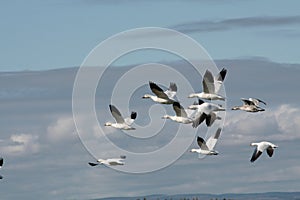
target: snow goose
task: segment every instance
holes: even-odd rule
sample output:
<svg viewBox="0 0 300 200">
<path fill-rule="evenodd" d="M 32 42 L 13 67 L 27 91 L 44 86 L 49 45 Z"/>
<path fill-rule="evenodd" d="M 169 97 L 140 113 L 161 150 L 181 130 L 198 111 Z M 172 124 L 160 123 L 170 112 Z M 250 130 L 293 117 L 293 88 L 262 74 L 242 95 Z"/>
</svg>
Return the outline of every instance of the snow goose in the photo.
<svg viewBox="0 0 300 200">
<path fill-rule="evenodd" d="M 278 148 L 278 146 L 270 142 L 264 141 L 257 143 L 251 143 L 250 146 L 256 146 L 255 150 L 254 151 L 250 161 L 253 162 L 262 154 L 265 149 L 266 151 L 270 158 L 271 156 L 272 158 L 273 153 L 275 148 Z"/>
<path fill-rule="evenodd" d="M 169 89 L 165 91 L 156 84 L 155 83 L 150 81 L 149 83 L 151 91 L 156 95 L 145 94 L 142 98 L 150 98 L 154 101 L 163 104 L 172 104 L 176 101 L 174 98 L 176 95 L 177 91 L 177 87 L 175 83 L 170 83 Z"/>
<path fill-rule="evenodd" d="M 208 139 L 207 142 L 202 138 L 198 136 L 197 139 L 198 146 L 201 148 L 197 149 L 191 149 L 190 152 L 195 152 L 200 154 L 209 155 L 218 155 L 218 151 L 214 150 L 214 148 L 216 144 L 221 132 L 221 128 L 218 128 L 215 134 Z"/>
<path fill-rule="evenodd" d="M 0 170 L 2 168 L 4 161 L 4 160 L 1 156 L 0 161 Z M 0 179 L 4 179 L 3 178 L 0 174 Z"/>
<path fill-rule="evenodd" d="M 260 102 L 266 105 L 267 104 L 263 101 L 255 98 L 244 99 L 246 98 L 241 98 L 242 102 L 243 100 L 243 105 L 241 106 L 236 106 L 231 109 L 234 110 L 242 110 L 248 112 L 261 112 L 266 110 L 264 109 L 260 107 L 259 108 L 259 104 Z"/>
<path fill-rule="evenodd" d="M 98 158 L 97 163 L 88 162 L 90 163 L 87 163 L 91 166 L 95 166 L 103 164 L 104 165 L 110 166 L 123 165 L 125 164 L 124 159 L 125 161 L 126 156 L 120 156 L 120 158 L 116 158 L 104 159 L 99 159 Z"/>
<path fill-rule="evenodd" d="M 131 116 L 127 118 L 124 119 L 121 114 L 119 110 L 113 105 L 109 105 L 110 110 L 113 117 L 115 118 L 116 122 L 117 123 L 107 122 L 106 121 L 105 126 L 111 126 L 118 129 L 129 130 L 135 130 L 135 128 L 131 127 L 132 123 L 133 123 L 137 116 L 137 113 L 135 112 L 131 112 Z"/>
<path fill-rule="evenodd" d="M 195 103 L 187 108 L 194 110 L 196 109 L 195 116 L 194 114 L 192 125 L 195 129 L 197 127 L 205 120 L 206 120 L 206 124 L 208 127 L 212 125 L 216 119 L 221 119 L 221 118 L 217 116 L 215 112 L 218 111 L 225 111 L 225 107 L 224 109 L 222 106 L 215 104 L 202 101 L 204 100 L 198 99 L 199 103 L 197 104 L 195 104 Z"/>
<path fill-rule="evenodd" d="M 181 106 L 179 102 L 174 102 L 173 104 L 173 108 L 176 114 L 175 116 L 165 115 L 161 118 L 165 119 L 169 119 L 176 122 L 186 124 L 192 123 L 193 122 L 192 118 L 188 114 L 188 110 L 186 110 Z"/>
<path fill-rule="evenodd" d="M 224 67 L 215 78 L 209 70 L 206 70 L 202 82 L 202 88 L 203 92 L 199 93 L 193 93 L 188 96 L 190 98 L 196 97 L 209 100 L 225 100 L 225 98 L 217 94 L 225 78 L 227 71 Z"/>
</svg>

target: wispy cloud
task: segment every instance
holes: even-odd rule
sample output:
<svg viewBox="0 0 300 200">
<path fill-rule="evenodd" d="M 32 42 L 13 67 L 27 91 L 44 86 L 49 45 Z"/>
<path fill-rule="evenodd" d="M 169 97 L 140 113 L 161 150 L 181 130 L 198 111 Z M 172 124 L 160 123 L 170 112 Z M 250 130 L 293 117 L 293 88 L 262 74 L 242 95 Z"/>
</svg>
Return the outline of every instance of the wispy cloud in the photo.
<svg viewBox="0 0 300 200">
<path fill-rule="evenodd" d="M 221 20 L 207 20 L 191 22 L 184 23 L 175 25 L 170 27 L 171 28 L 176 30 L 179 31 L 187 33 L 200 32 L 206 32 L 223 31 L 240 28 L 259 27 L 275 27 L 296 24 L 300 24 L 300 16 L 255 16 L 257 17 L 252 17 L 236 18 Z"/>
</svg>

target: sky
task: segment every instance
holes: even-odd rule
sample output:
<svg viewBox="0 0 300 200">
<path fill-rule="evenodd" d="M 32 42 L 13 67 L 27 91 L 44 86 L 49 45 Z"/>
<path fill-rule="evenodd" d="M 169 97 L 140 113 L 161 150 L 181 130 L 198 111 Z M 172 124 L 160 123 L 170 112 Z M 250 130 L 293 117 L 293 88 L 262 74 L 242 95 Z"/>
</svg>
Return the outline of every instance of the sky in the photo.
<svg viewBox="0 0 300 200">
<path fill-rule="evenodd" d="M 217 1 L 185 1 L 127 1 L 123 0 L 23 1 L 1 1 L 0 12 L 1 37 L 0 54 L 0 156 L 4 157 L 4 166 L 0 171 L 4 178 L 0 183 L 1 199 L 90 199 L 115 196 L 129 196 L 159 194 L 198 193 L 249 193 L 278 191 L 287 192 L 299 191 L 300 170 L 299 156 L 297 152 L 300 140 L 300 114 L 298 87 L 297 83 L 300 72 L 300 61 L 298 56 L 300 17 L 298 13 L 299 1 Z M 228 71 L 222 92 L 227 98 L 226 102 L 217 101 L 228 109 L 222 115 L 222 120 L 209 129 L 202 125 L 196 130 L 189 125 L 179 126 L 173 122 L 160 119 L 165 114 L 175 114 L 170 106 L 155 104 L 149 100 L 140 99 L 143 94 L 151 92 L 147 83 L 151 80 L 168 87 L 169 82 L 176 82 L 178 87 L 178 98 L 184 107 L 193 103 L 194 99 L 185 98 L 193 91 L 201 91 L 201 74 L 207 66 L 212 67 L 214 75 L 218 70 L 212 64 L 200 60 L 208 55 L 213 60 L 218 68 L 226 67 Z M 179 56 L 161 49 L 144 49 L 126 53 L 117 59 L 111 59 L 112 67 L 104 68 L 88 68 L 88 76 L 76 86 L 78 67 L 83 63 L 104 62 L 106 54 L 110 56 L 127 48 L 147 42 L 159 42 L 171 48 L 180 45 L 185 52 L 189 47 L 180 42 L 181 37 L 159 32 L 150 32 L 144 35 L 131 35 L 120 39 L 110 37 L 123 31 L 144 27 L 160 27 L 175 30 L 185 34 L 204 48 L 204 53 L 200 51 L 198 62 L 202 67 L 198 73 L 188 61 Z M 138 117 L 135 123 L 136 131 L 125 132 L 102 126 L 105 122 L 113 119 L 108 109 L 109 103 L 114 103 L 126 117 L 132 110 L 137 111 Z M 195 140 L 196 136 L 206 137 L 220 126 L 224 128 L 216 148 L 220 155 L 200 159 L 188 149 L 197 147 Z M 233 106 L 242 104 L 241 97 L 257 97 L 267 102 L 265 112 L 255 114 L 229 110 Z M 271 159 L 264 153 L 254 164 L 249 161 L 253 151 L 250 142 L 267 140 L 279 145 Z M 99 158 L 119 157 L 121 149 L 128 152 L 125 166 L 113 168 L 102 166 L 91 168 L 87 163 Z M 96 98 L 74 113 L 74 97 L 72 93 L 77 86 L 83 87 L 78 100 L 84 103 L 91 90 Z M 102 49 L 108 38 L 112 39 L 114 46 Z M 161 151 L 173 142 L 178 145 L 169 151 Z M 199 55 L 190 48 L 186 55 Z M 98 82 L 95 88 L 88 85 L 98 78 Z M 148 155 L 138 159 L 133 159 L 134 155 L 144 154 Z M 149 156 L 148 152 L 160 152 L 159 157 L 155 154 Z M 89 113 L 87 108 L 95 108 L 95 113 Z M 96 60 L 88 59 L 96 55 Z M 104 135 L 99 134 L 100 127 Z M 98 123 L 93 122 L 95 116 Z M 131 170 L 139 173 L 127 172 Z"/>
<path fill-rule="evenodd" d="M 100 43 L 111 36 L 130 29 L 145 27 L 161 27 L 174 29 L 182 32 L 190 36 L 203 46 L 214 59 L 223 59 L 253 56 L 265 57 L 276 62 L 293 63 L 299 63 L 300 59 L 297 52 L 300 22 L 298 9 L 299 1 L 237 1 L 233 0 L 223 1 L 216 0 L 212 1 L 203 0 L 197 1 L 192 0 L 186 1 L 177 0 L 173 1 L 166 0 L 162 1 L 136 1 L 116 0 L 112 1 L 102 0 L 50 0 L 42 1 L 34 0 L 22 1 L 14 0 L 12 1 L 1 1 L 0 23 L 1 29 L 0 37 L 1 41 L 0 53 L 1 57 L 0 71 L 39 70 L 55 68 L 79 66 L 92 49 Z M 135 56 L 124 61 L 119 65 L 134 64 L 144 62 L 147 58 L 140 56 Z M 160 55 L 154 55 L 152 61 L 161 61 L 164 57 Z"/>
</svg>

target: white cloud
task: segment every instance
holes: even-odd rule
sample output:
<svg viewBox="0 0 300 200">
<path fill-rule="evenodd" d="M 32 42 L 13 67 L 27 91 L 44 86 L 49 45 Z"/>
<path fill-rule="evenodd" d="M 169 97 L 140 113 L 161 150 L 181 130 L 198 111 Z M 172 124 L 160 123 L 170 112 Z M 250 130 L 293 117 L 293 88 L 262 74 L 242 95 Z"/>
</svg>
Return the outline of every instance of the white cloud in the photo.
<svg viewBox="0 0 300 200">
<path fill-rule="evenodd" d="M 39 141 L 38 143 L 39 138 L 37 135 L 27 134 L 13 134 L 9 139 L 8 144 L 0 148 L 2 153 L 8 155 L 22 155 L 35 153 L 39 152 L 40 148 L 40 146 Z"/>
<path fill-rule="evenodd" d="M 300 139 L 300 108 L 288 104 L 284 104 L 272 109 L 267 108 L 265 112 L 259 113 L 247 113 L 240 111 L 233 111 L 228 113 L 226 118 L 225 127 L 225 131 L 224 136 L 225 144 L 243 144 L 258 140 L 271 140 L 271 141 Z"/>
<path fill-rule="evenodd" d="M 54 142 L 69 140 L 74 139 L 77 133 L 76 134 L 76 130 L 73 118 L 72 116 L 66 116 L 68 117 L 63 117 L 59 118 L 56 122 L 49 126 L 48 125 L 47 132 L 47 138 Z"/>
</svg>

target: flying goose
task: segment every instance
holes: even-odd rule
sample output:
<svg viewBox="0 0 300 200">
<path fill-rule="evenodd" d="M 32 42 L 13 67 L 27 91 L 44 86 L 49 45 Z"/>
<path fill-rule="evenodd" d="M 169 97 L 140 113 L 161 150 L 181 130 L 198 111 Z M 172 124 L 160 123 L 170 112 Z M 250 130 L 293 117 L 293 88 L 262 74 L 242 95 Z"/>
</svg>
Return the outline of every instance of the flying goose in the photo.
<svg viewBox="0 0 300 200">
<path fill-rule="evenodd" d="M 243 105 L 241 106 L 236 106 L 231 109 L 234 110 L 242 110 L 248 112 L 261 112 L 266 110 L 264 109 L 260 107 L 259 108 L 259 104 L 260 102 L 266 105 L 267 104 L 263 101 L 256 98 L 248 98 L 250 99 L 241 98 L 242 102 L 243 100 Z"/>
<path fill-rule="evenodd" d="M 199 93 L 193 93 L 188 96 L 190 98 L 196 97 L 209 100 L 225 100 L 225 98 L 217 94 L 225 78 L 227 71 L 225 68 L 223 68 L 216 77 L 213 77 L 212 73 L 208 70 L 207 69 L 203 77 L 202 84 L 202 88 L 203 92 Z"/>
<path fill-rule="evenodd" d="M 179 102 L 174 102 L 173 104 L 173 108 L 176 114 L 175 116 L 165 115 L 161 118 L 165 119 L 169 119 L 176 122 L 181 123 L 188 124 L 193 122 L 193 121 L 190 115 L 187 114 L 188 110 L 186 110 L 181 106 Z"/>
<path fill-rule="evenodd" d="M 174 98 L 176 95 L 177 91 L 177 87 L 175 83 L 170 83 L 169 89 L 165 91 L 156 84 L 153 82 L 149 81 L 150 88 L 151 90 L 155 95 L 146 94 L 141 98 L 150 98 L 154 101 L 163 104 L 172 104 L 176 101 Z"/>
<path fill-rule="evenodd" d="M 278 146 L 270 142 L 264 141 L 257 143 L 251 143 L 250 146 L 256 146 L 255 150 L 254 151 L 250 161 L 253 162 L 262 154 L 265 149 L 266 151 L 270 158 L 271 156 L 272 158 L 273 153 L 275 148 L 278 148 Z"/>
<path fill-rule="evenodd" d="M 218 151 L 214 150 L 214 148 L 216 144 L 221 132 L 221 128 L 218 128 L 215 134 L 208 139 L 207 142 L 202 138 L 198 136 L 197 139 L 198 146 L 201 148 L 197 149 L 191 149 L 190 152 L 195 152 L 200 154 L 209 155 L 217 155 L 219 154 Z"/>
<path fill-rule="evenodd" d="M 88 162 L 90 163 L 87 163 L 91 166 L 95 166 L 103 164 L 104 165 L 110 166 L 123 165 L 125 164 L 124 160 L 126 159 L 126 156 L 120 156 L 120 158 L 116 158 L 104 159 L 99 159 L 98 158 L 97 163 Z"/>
<path fill-rule="evenodd" d="M 118 129 L 129 130 L 135 130 L 135 128 L 131 127 L 132 123 L 133 123 L 137 116 L 137 113 L 132 111 L 130 117 L 124 119 L 121 114 L 119 110 L 113 105 L 109 105 L 110 110 L 113 117 L 115 118 L 116 122 L 117 123 L 107 122 L 106 121 L 105 126 L 111 126 Z"/>
<path fill-rule="evenodd" d="M 217 116 L 215 112 L 218 111 L 226 111 L 224 110 L 226 109 L 221 106 L 216 104 L 204 102 L 203 100 L 199 99 L 198 100 L 199 104 L 194 103 L 194 104 L 188 107 L 189 109 L 196 110 L 195 114 L 193 118 L 193 122 L 192 126 L 195 128 L 199 126 L 204 120 L 206 121 L 206 125 L 209 127 L 213 124 L 216 119 L 221 119 L 221 118 Z"/>
</svg>

